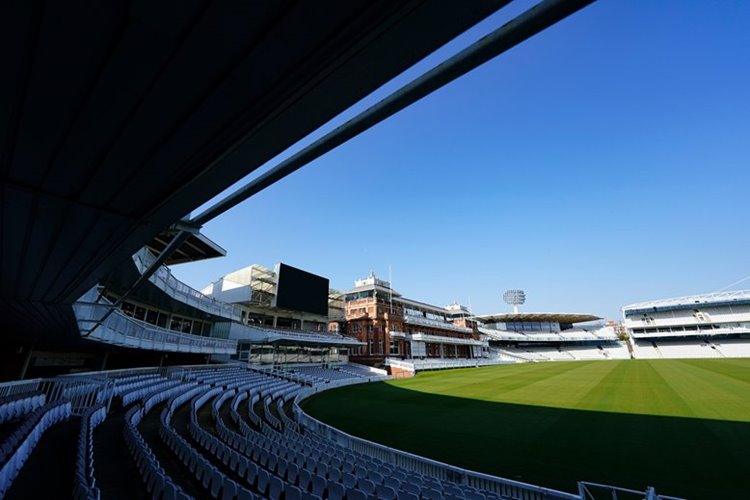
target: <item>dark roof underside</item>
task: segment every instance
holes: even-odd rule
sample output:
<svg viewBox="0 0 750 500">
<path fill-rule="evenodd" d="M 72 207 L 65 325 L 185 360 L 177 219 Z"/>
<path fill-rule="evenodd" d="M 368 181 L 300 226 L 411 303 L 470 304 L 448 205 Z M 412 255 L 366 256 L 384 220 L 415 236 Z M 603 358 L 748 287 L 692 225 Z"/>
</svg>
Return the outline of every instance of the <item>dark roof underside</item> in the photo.
<svg viewBox="0 0 750 500">
<path fill-rule="evenodd" d="M 202 234 L 198 233 L 189 235 L 187 240 L 180 245 L 165 261 L 165 265 L 171 265 L 208 259 L 226 256 L 226 250 Z M 165 231 L 160 233 L 150 240 L 146 245 L 155 255 L 159 255 L 175 236 L 175 232 L 171 231 Z"/>
<path fill-rule="evenodd" d="M 73 302 L 117 264 L 181 218 L 443 44 L 507 3 L 503 1 L 446 2 L 437 0 L 392 2 L 344 0 L 321 3 L 272 0 L 247 2 L 201 1 L 160 2 L 137 0 L 43 2 L 31 0 L 0 4 L 0 173 L 0 310 L 6 330 L 55 333 L 72 325 L 64 306 Z"/>
</svg>

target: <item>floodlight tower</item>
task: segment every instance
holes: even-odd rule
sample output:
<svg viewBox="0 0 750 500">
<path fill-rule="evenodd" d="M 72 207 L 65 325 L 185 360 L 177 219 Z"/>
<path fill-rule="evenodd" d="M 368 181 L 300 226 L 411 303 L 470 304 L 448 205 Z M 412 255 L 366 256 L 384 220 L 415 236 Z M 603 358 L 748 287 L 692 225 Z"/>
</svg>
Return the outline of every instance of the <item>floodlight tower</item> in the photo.
<svg viewBox="0 0 750 500">
<path fill-rule="evenodd" d="M 519 289 L 512 289 L 506 290 L 503 294 L 503 300 L 505 303 L 513 306 L 514 314 L 518 314 L 519 310 L 518 306 L 524 303 L 526 299 L 525 292 Z"/>
</svg>

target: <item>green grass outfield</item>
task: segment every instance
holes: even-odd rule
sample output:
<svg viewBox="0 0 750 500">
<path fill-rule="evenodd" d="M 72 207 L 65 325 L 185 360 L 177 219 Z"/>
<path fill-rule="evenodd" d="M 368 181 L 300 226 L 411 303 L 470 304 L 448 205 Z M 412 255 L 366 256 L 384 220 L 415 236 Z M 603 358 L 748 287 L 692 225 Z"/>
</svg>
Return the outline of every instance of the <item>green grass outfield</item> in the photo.
<svg viewBox="0 0 750 500">
<path fill-rule="evenodd" d="M 322 393 L 303 403 L 304 409 L 315 417 L 349 433 L 461 467 L 574 492 L 578 479 L 642 489 L 651 484 L 661 493 L 696 498 L 750 498 L 750 359 L 722 359 L 718 360 L 657 360 L 579 361 L 524 364 L 420 373 L 415 378 L 346 387 Z"/>
</svg>

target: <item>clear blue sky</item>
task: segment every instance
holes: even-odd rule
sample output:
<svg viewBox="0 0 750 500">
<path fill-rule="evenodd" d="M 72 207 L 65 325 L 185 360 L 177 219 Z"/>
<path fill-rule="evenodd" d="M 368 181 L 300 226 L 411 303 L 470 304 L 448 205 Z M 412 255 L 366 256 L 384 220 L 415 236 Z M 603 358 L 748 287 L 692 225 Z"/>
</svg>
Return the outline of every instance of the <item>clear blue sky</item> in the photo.
<svg viewBox="0 0 750 500">
<path fill-rule="evenodd" d="M 346 289 L 371 270 L 386 278 L 391 264 L 394 288 L 408 297 L 432 303 L 471 302 L 476 314 L 507 310 L 499 295 L 507 288 L 524 288 L 528 298 L 523 310 L 590 312 L 617 320 L 620 306 L 637 301 L 716 290 L 750 274 L 750 206 L 750 1 L 661 0 L 657 1 L 601 0 L 378 125 L 205 226 L 204 232 L 228 250 L 228 257 L 174 267 L 176 275 L 197 289 L 233 270 L 256 262 L 270 267 L 280 261 L 329 277 L 334 288 Z M 336 125 L 493 29 L 531 2 L 522 2 L 509 11 L 501 11 L 392 82 L 325 128 Z"/>
</svg>

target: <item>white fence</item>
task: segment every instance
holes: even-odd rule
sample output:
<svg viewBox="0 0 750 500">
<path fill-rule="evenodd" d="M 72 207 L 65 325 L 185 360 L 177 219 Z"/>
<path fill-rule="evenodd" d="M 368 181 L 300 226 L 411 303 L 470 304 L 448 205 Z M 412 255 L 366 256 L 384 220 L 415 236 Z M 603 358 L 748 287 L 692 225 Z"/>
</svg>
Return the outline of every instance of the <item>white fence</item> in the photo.
<svg viewBox="0 0 750 500">
<path fill-rule="evenodd" d="M 387 365 L 414 372 L 418 371 L 477 367 L 516 363 L 518 361 L 514 359 L 469 358 L 470 359 L 458 358 L 411 359 L 405 360 L 394 358 L 386 358 L 385 363 Z"/>
<path fill-rule="evenodd" d="M 235 354 L 237 349 L 237 341 L 181 333 L 158 327 L 147 322 L 130 317 L 118 310 L 113 311 L 108 317 L 104 318 L 105 314 L 114 306 L 101 296 L 98 303 L 94 302 L 98 296 L 96 288 L 91 288 L 73 307 L 82 337 L 110 344 L 127 347 L 160 351 L 211 354 Z"/>
<path fill-rule="evenodd" d="M 87 409 L 99 404 L 104 404 L 108 407 L 114 392 L 114 381 L 102 376 L 89 376 L 70 375 L 53 378 L 42 378 L 2 383 L 0 385 L 0 398 L 38 391 L 45 394 L 47 402 L 53 402 L 63 400 L 71 402 L 72 412 L 76 415 L 82 415 Z"/>
<path fill-rule="evenodd" d="M 206 295 L 175 278 L 167 266 L 160 266 L 154 274 L 149 277 L 149 281 L 174 299 L 203 311 L 239 322 L 241 318 L 241 309 L 235 305 L 221 301 Z M 147 248 L 142 248 L 132 257 L 140 274 L 145 272 L 156 259 Z"/>
<path fill-rule="evenodd" d="M 644 491 L 636 490 L 589 482 L 579 482 L 578 485 L 580 498 L 584 500 L 675 500 L 686 500 L 682 498 L 657 494 L 654 487 L 649 487 Z"/>
<path fill-rule="evenodd" d="M 431 319 L 421 316 L 404 314 L 403 320 L 405 323 L 414 324 L 459 332 L 464 333 L 472 333 L 472 329 L 459 326 L 449 322 Z"/>
</svg>

